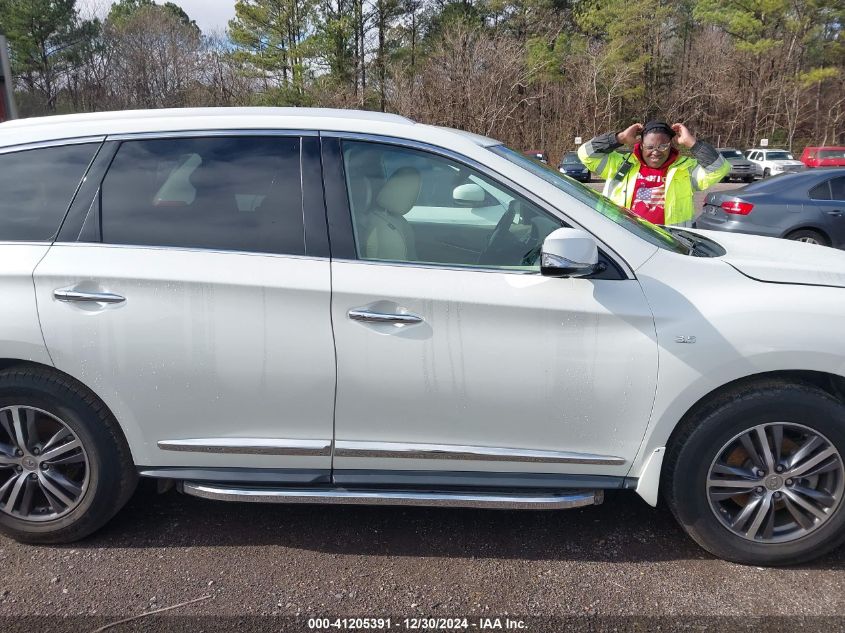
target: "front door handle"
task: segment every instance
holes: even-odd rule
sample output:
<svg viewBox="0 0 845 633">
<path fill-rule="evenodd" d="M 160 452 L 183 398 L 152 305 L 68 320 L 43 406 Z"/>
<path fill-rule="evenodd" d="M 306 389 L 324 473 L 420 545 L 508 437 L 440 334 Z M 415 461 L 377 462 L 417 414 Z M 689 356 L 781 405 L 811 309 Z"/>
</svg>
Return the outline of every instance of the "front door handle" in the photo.
<svg viewBox="0 0 845 633">
<path fill-rule="evenodd" d="M 54 296 L 57 300 L 65 302 L 99 303 L 114 304 L 125 302 L 125 297 L 116 294 L 108 293 L 80 292 L 81 291 L 59 289 L 54 291 Z"/>
<path fill-rule="evenodd" d="M 415 324 L 423 322 L 423 318 L 413 314 L 380 313 L 359 309 L 353 309 L 348 312 L 348 316 L 351 320 L 368 323 L 379 324 L 389 324 L 406 325 Z"/>
<path fill-rule="evenodd" d="M 837 209 L 833 210 L 831 210 L 824 212 L 827 214 L 831 216 L 838 217 L 842 216 L 842 211 Z"/>
</svg>

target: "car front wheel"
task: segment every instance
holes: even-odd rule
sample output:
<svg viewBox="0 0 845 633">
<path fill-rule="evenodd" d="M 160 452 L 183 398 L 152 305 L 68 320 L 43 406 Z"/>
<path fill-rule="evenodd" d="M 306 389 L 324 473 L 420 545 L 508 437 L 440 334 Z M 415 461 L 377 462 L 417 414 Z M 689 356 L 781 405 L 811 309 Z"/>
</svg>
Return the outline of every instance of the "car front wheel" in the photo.
<svg viewBox="0 0 845 633">
<path fill-rule="evenodd" d="M 114 419 L 100 400 L 73 379 L 44 368 L 19 367 L 0 371 L 0 531 L 19 541 L 33 543 L 65 543 L 81 539 L 99 528 L 121 508 L 134 490 L 137 478 L 126 443 Z"/>
<path fill-rule="evenodd" d="M 811 385 L 773 382 L 727 393 L 691 418 L 678 430 L 667 452 L 663 475 L 664 497 L 683 528 L 703 548 L 720 557 L 737 562 L 756 565 L 784 565 L 805 562 L 829 552 L 845 540 L 845 461 L 845 406 L 825 392 Z"/>
</svg>

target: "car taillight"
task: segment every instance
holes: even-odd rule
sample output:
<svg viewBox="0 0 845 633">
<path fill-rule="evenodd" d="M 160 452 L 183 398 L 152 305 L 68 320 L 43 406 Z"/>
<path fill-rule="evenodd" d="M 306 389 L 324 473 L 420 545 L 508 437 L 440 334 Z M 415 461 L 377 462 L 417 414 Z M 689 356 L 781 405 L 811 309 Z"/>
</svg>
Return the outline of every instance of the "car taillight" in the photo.
<svg viewBox="0 0 845 633">
<path fill-rule="evenodd" d="M 752 210 L 754 205 L 751 203 L 739 201 L 725 201 L 720 206 L 724 211 L 731 214 L 748 215 Z"/>
</svg>

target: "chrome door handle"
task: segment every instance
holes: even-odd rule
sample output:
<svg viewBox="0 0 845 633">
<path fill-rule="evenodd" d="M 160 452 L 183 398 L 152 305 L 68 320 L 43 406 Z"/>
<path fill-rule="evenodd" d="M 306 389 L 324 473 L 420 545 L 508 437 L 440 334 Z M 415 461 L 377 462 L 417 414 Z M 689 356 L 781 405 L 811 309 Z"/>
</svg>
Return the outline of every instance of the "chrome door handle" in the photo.
<svg viewBox="0 0 845 633">
<path fill-rule="evenodd" d="M 368 323 L 383 324 L 415 324 L 423 322 L 422 318 L 416 315 L 410 314 L 378 313 L 365 310 L 353 309 L 348 312 L 348 316 L 351 320 Z"/>
<path fill-rule="evenodd" d="M 835 210 L 831 210 L 824 212 L 827 214 L 835 217 L 839 217 L 842 216 L 842 211 L 837 209 Z"/>
<path fill-rule="evenodd" d="M 69 302 L 102 303 L 113 304 L 120 303 L 125 301 L 125 297 L 116 294 L 108 293 L 104 293 L 82 292 L 70 290 L 55 290 L 53 294 L 58 301 Z"/>
</svg>

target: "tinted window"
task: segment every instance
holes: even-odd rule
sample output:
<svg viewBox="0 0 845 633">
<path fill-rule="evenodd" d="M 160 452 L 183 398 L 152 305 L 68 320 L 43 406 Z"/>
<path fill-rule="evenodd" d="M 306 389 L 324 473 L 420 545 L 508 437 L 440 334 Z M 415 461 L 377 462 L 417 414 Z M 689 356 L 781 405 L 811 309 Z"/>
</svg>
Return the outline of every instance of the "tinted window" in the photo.
<svg viewBox="0 0 845 633">
<path fill-rule="evenodd" d="M 122 144 L 105 178 L 102 188 L 102 240 L 109 243 L 182 247 L 292 254 L 304 254 L 304 248 L 299 139 L 290 137 L 233 137 L 129 141 Z"/>
<path fill-rule="evenodd" d="M 831 199 L 839 201 L 845 201 L 845 176 L 841 177 L 834 178 L 830 180 L 831 194 Z"/>
<path fill-rule="evenodd" d="M 83 144 L 30 150 L 0 155 L 0 241 L 47 241 L 52 239 L 58 230 L 79 183 L 100 144 Z"/>
<path fill-rule="evenodd" d="M 564 224 L 535 205 L 474 170 L 441 156 L 401 147 L 359 142 L 343 142 L 343 152 L 357 254 L 362 259 L 501 268 L 539 272 L 539 253 L 544 237 Z"/>
<path fill-rule="evenodd" d="M 721 155 L 726 158 L 741 158 L 744 156 L 737 150 L 720 150 Z"/>
<path fill-rule="evenodd" d="M 822 149 L 818 151 L 818 157 L 821 158 L 827 158 L 825 159 L 836 158 L 845 159 L 845 149 Z"/>
<path fill-rule="evenodd" d="M 774 151 L 766 153 L 766 160 L 792 160 L 793 156 L 787 152 L 779 151 Z"/>
<path fill-rule="evenodd" d="M 829 181 L 825 181 L 818 184 L 812 188 L 809 192 L 809 198 L 817 200 L 831 200 L 830 192 L 830 188 Z"/>
</svg>

